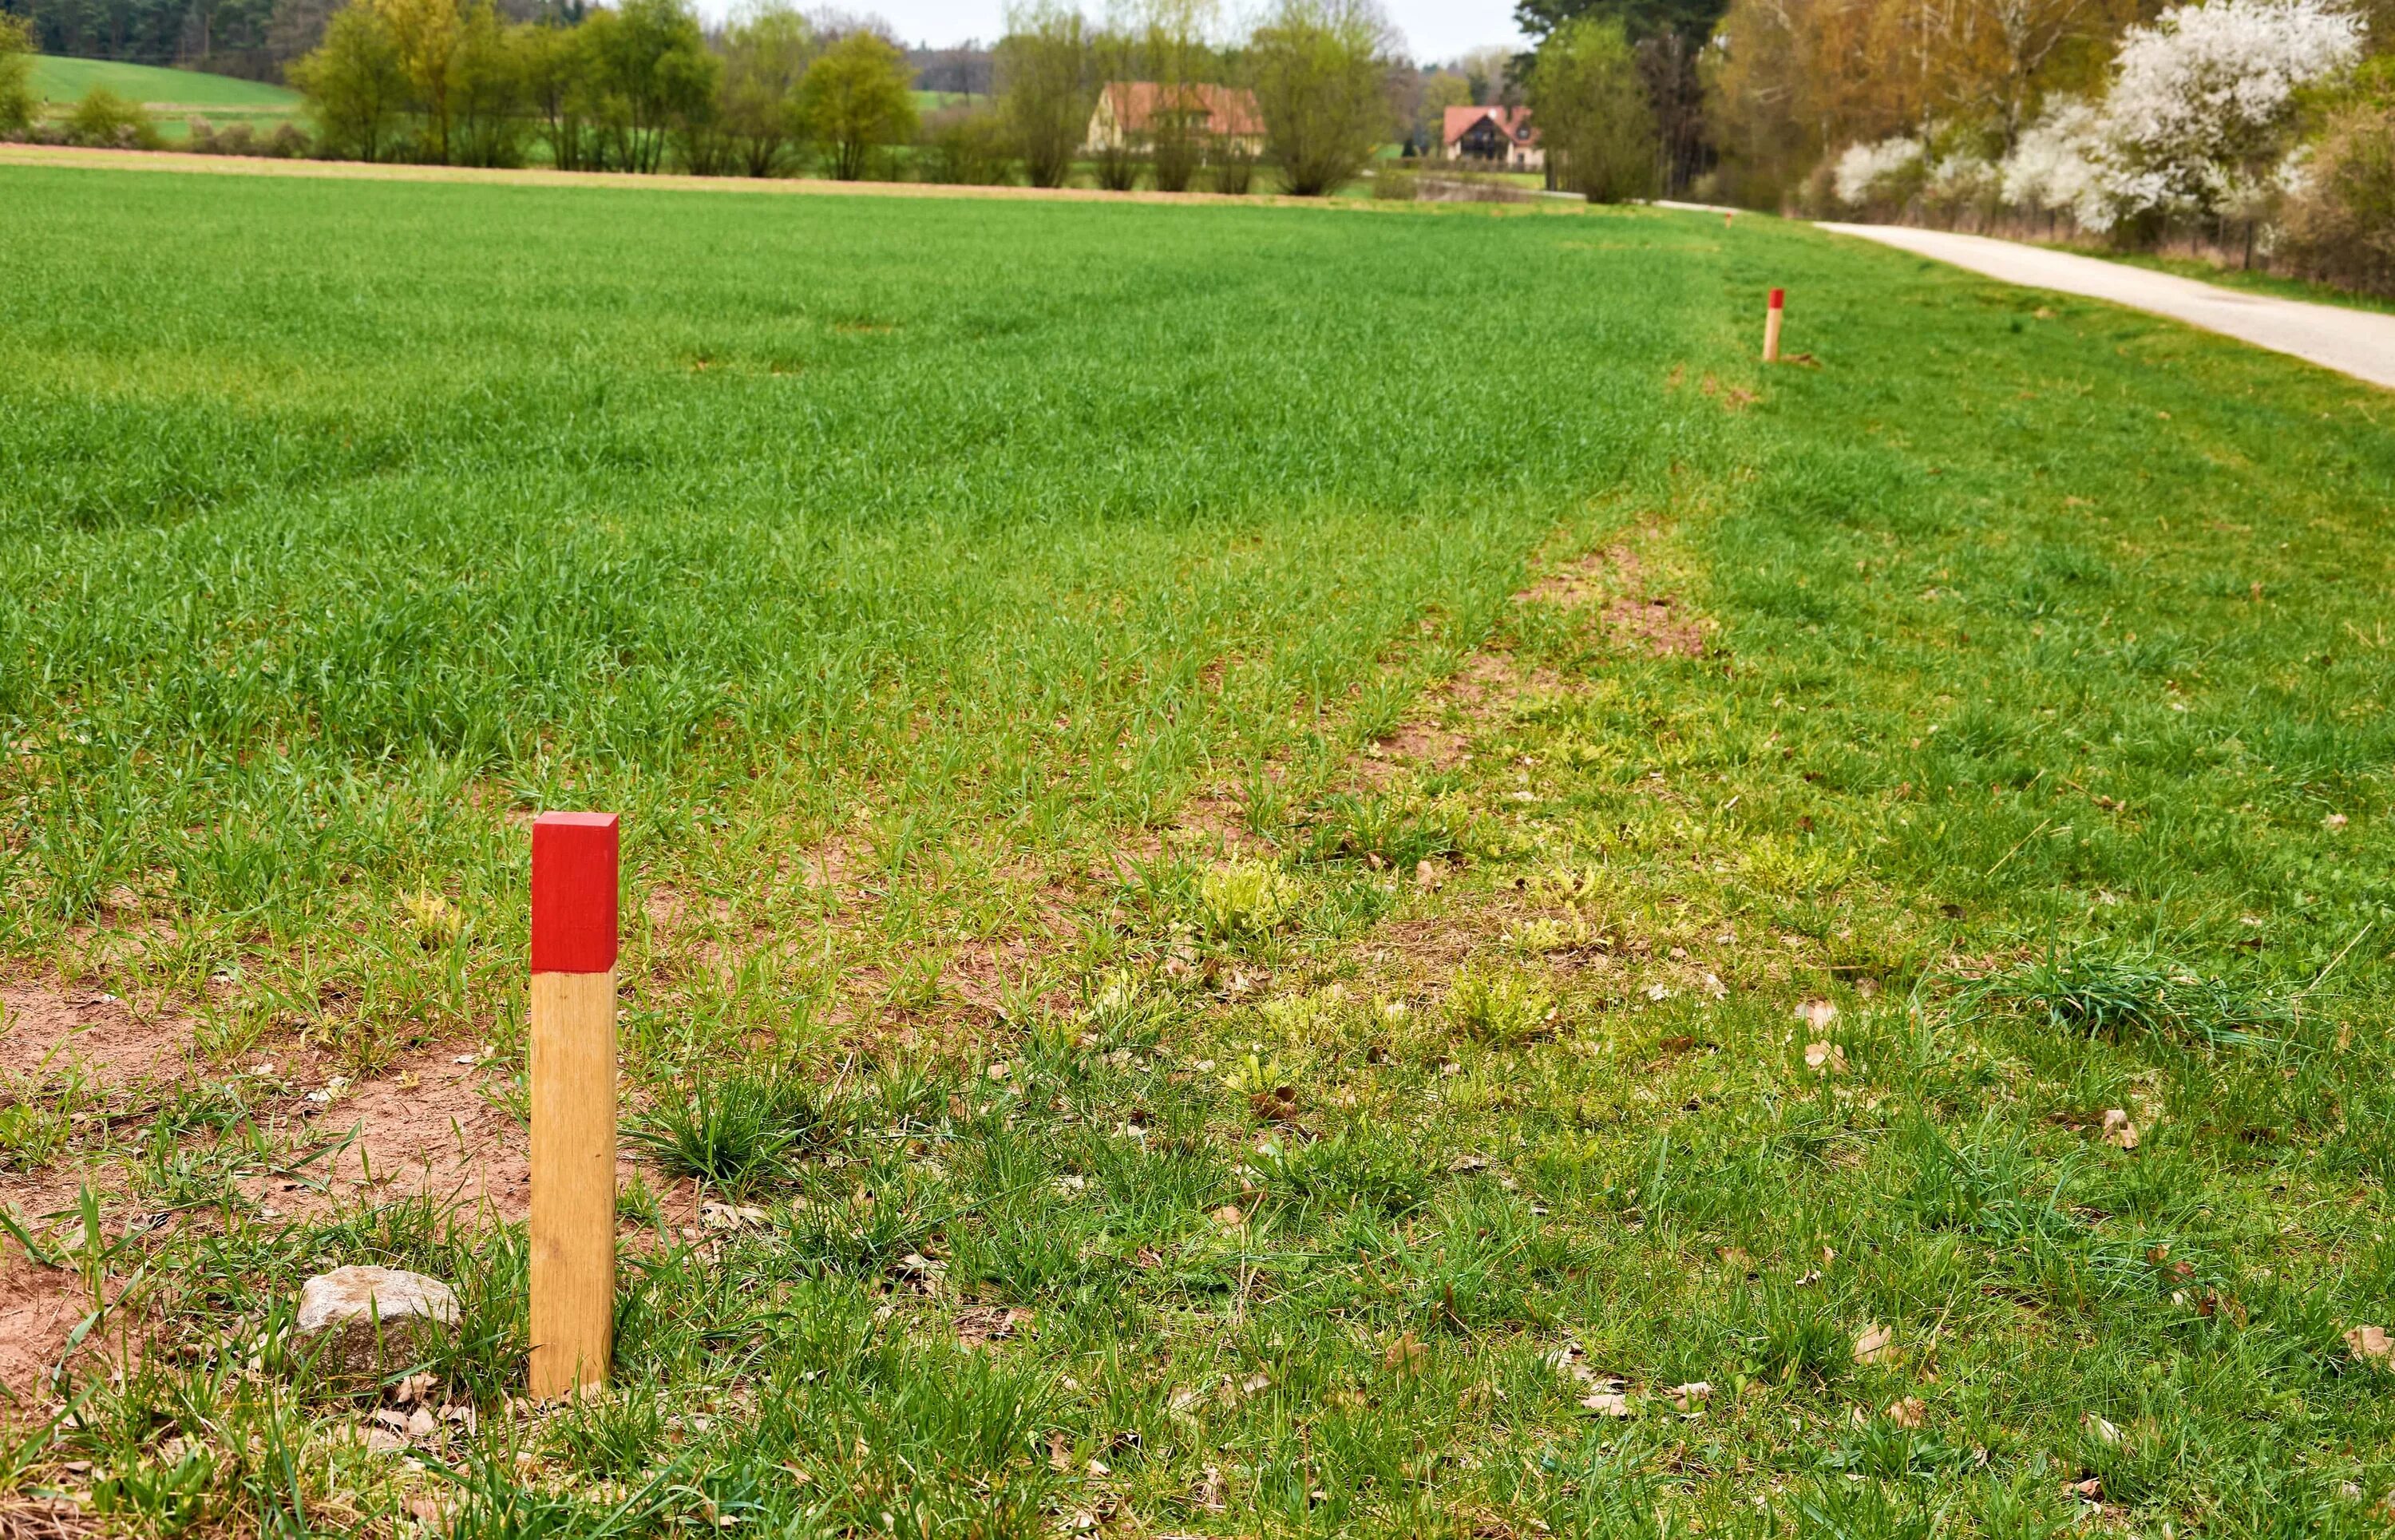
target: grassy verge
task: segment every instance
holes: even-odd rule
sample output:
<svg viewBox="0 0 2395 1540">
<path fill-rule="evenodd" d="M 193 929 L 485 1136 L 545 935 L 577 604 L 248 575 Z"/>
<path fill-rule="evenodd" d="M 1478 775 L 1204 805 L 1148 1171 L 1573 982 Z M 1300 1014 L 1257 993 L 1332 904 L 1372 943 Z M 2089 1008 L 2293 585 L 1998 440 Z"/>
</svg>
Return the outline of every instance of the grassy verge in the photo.
<svg viewBox="0 0 2395 1540">
<path fill-rule="evenodd" d="M 2056 247 L 2228 287 L 2314 303 L 2380 312 L 2395 311 L 2395 300 L 2294 277 L 2221 264 L 2199 259 L 2140 253 L 2120 253 L 2098 248 L 2058 244 Z"/>
<path fill-rule="evenodd" d="M 12 1110 L 26 1179 L 92 1171 L 125 1197 L 30 1231 L 98 1306 L 86 1341 L 151 1341 L 121 1383 L 73 1358 L 63 1424 L 26 1429 L 19 1481 L 152 1528 L 853 1533 L 2056 1533 L 2085 1521 L 2233 1533 L 2361 1531 L 2391 1481 L 2384 1366 L 2345 1334 L 2388 1321 L 2385 591 L 2389 453 L 2375 392 L 2143 316 L 2011 290 L 1777 224 L 1641 211 L 1316 213 L 90 176 L 16 168 L 3 322 L 5 949 L 29 975 L 153 1002 L 192 1021 L 202 1060 L 153 1109 L 110 1118 L 111 1088 L 29 1084 Z M 228 1071 L 264 1053 L 367 1077 L 422 1049 L 486 1043 L 501 1100 L 520 1062 L 523 813 L 571 803 L 624 808 L 632 832 L 626 1047 L 643 1160 L 627 1193 L 617 1394 L 546 1414 L 522 1408 L 521 1236 L 413 1203 L 281 1218 L 245 1185 L 301 1154 L 272 1131 L 308 1087 Z M 417 1381 L 360 1393 L 293 1363 L 288 1302 L 307 1272 L 364 1260 L 425 1267 L 459 1285 L 466 1319 Z M 1812 369 L 1747 362 L 1761 289 L 1798 295 Z"/>
</svg>

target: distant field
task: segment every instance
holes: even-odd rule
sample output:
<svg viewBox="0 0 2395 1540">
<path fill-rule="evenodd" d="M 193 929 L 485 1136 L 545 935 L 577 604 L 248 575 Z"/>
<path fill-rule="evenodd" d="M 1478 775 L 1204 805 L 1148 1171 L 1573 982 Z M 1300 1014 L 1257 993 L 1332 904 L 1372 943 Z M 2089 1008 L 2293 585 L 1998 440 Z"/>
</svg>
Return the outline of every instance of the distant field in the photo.
<svg viewBox="0 0 2395 1540">
<path fill-rule="evenodd" d="M 52 102 L 71 103 L 97 85 L 142 104 L 218 111 L 248 116 L 294 113 L 301 105 L 298 93 L 284 86 L 195 72 L 135 64 L 44 55 L 34 60 L 33 86 Z"/>
<path fill-rule="evenodd" d="M 112 1533 L 593 1535 L 1840 1538 L 2377 1534 L 2395 1472 L 2395 838 L 2389 835 L 2395 459 L 2386 393 L 2148 316 L 2008 287 L 1795 224 L 1649 209 L 1206 206 L 195 175 L 0 166 L 0 981 L 18 1013 L 0 1103 L 7 1385 L 73 1415 L 0 1447 L 16 1487 L 92 1492 Z M 523 1232 L 466 1180 L 406 1201 L 434 1161 L 523 1156 L 527 814 L 576 805 L 625 813 L 622 1255 L 614 1394 L 540 1411 L 524 1404 Z M 409 1387 L 341 1384 L 303 1361 L 286 1327 L 304 1276 L 371 1262 L 454 1280 L 463 1315 Z M 169 1047 L 149 1080 L 27 1039 L 77 1012 Z M 1769 286 L 1787 287 L 1790 366 L 1754 359 Z M 154 1343 L 112 1381 L 102 1344 Z"/>
</svg>

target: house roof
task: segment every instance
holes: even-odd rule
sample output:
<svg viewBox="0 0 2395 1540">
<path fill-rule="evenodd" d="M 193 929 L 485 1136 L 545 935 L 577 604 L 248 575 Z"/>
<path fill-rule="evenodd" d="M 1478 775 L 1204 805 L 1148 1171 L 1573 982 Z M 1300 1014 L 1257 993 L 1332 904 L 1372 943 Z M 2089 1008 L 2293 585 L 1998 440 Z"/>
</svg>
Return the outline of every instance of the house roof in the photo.
<svg viewBox="0 0 2395 1540">
<path fill-rule="evenodd" d="M 1443 110 L 1443 142 L 1451 146 L 1480 121 L 1489 120 L 1510 140 L 1523 144 L 1535 144 L 1539 137 L 1527 108 L 1490 106 L 1449 106 Z"/>
<path fill-rule="evenodd" d="M 1108 82 L 1104 89 L 1116 124 L 1126 133 L 1147 132 L 1159 111 L 1178 111 L 1202 119 L 1205 131 L 1224 135 L 1257 136 L 1266 131 L 1252 91 L 1209 83 L 1191 83 L 1171 87 L 1151 81 Z"/>
</svg>

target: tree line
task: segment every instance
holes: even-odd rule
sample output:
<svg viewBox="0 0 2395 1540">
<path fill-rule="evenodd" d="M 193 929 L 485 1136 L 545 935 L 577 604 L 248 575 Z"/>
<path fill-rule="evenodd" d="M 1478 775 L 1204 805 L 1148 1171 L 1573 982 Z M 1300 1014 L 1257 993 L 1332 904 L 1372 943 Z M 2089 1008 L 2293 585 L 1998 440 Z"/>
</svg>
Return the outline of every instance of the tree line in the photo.
<svg viewBox="0 0 2395 1540">
<path fill-rule="evenodd" d="M 822 27 L 785 3 L 760 4 L 711 36 L 684 0 L 629 0 L 569 20 L 509 20 L 491 0 L 351 0 L 330 18 L 322 44 L 290 66 L 324 153 L 367 161 L 400 160 L 482 166 L 518 166 L 536 160 L 562 169 L 777 176 L 815 153 L 835 176 L 860 177 L 877 151 L 910 138 L 918 126 L 910 67 L 894 43 L 866 26 Z"/>
<path fill-rule="evenodd" d="M 1371 0 L 1284 0 L 1245 36 L 1220 43 L 1210 36 L 1211 12 L 1187 0 L 1155 0 L 1133 17 L 1104 27 L 1056 3 L 1019 9 L 994 52 L 995 96 L 977 105 L 919 113 L 908 58 L 877 23 L 804 13 L 784 0 L 758 0 L 720 30 L 705 28 L 686 0 L 625 0 L 578 15 L 512 20 L 494 0 L 351 0 L 330 17 L 321 44 L 289 67 L 324 154 L 497 167 L 542 163 L 562 169 L 772 177 L 811 170 L 845 179 L 913 174 L 938 180 L 1062 186 L 1087 163 L 1099 186 L 1128 186 L 1143 176 L 1161 189 L 1245 191 L 1256 158 L 1249 135 L 1226 133 L 1201 112 L 1160 111 L 1122 141 L 1084 156 L 1092 106 L 1108 81 L 1156 82 L 1168 102 L 1196 100 L 1184 88 L 1223 85 L 1251 92 L 1262 114 L 1266 156 L 1284 190 L 1307 196 L 1334 191 L 1362 170 L 1392 129 L 1386 81 L 1396 66 L 1396 37 Z"/>
<path fill-rule="evenodd" d="M 39 52 L 162 66 L 184 66 L 262 81 L 280 81 L 285 65 L 320 41 L 325 21 L 337 0 L 0 0 L 0 13 L 15 14 Z"/>
<path fill-rule="evenodd" d="M 2395 0 L 1519 0 L 1516 20 L 1540 46 L 1511 73 L 1507 89 L 1534 101 L 1555 44 L 1594 24 L 1608 30 L 1617 87 L 1634 73 L 1655 155 L 1654 187 L 1678 195 L 1766 208 L 1909 219 L 2135 246 L 2189 243 L 2228 260 L 2270 264 L 2352 286 L 2395 292 Z"/>
</svg>

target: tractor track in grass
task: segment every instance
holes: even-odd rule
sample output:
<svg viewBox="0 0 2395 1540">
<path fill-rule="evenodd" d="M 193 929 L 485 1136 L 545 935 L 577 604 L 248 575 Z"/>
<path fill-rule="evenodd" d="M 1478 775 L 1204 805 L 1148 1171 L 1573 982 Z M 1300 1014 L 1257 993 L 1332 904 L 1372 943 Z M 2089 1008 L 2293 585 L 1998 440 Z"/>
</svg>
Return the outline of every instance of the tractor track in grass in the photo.
<svg viewBox="0 0 2395 1540">
<path fill-rule="evenodd" d="M 218 1221 L 209 1206 L 154 1208 L 137 1174 L 138 1140 L 177 1097 L 211 1082 L 241 1088 L 249 1119 L 281 1158 L 232 1177 L 223 1199 L 248 1208 L 251 1223 L 311 1225 L 385 1204 L 425 1201 L 477 1223 L 522 1223 L 529 1209 L 525 1125 L 505 1104 L 506 1064 L 470 1041 L 438 1042 L 410 1050 L 378 1071 L 352 1081 L 335 1055 L 275 1035 L 218 1064 L 200 1049 L 197 1018 L 167 998 L 129 1002 L 98 985 L 21 980 L 0 989 L 0 1064 L 21 1104 L 80 1108 L 64 1148 L 32 1169 L 0 1175 L 0 1201 L 47 1254 L 38 1259 L 12 1241 L 0 1270 L 0 1401 L 29 1413 L 49 1404 L 52 1373 L 68 1360 L 89 1368 L 140 1355 L 146 1334 L 140 1309 L 74 1346 L 91 1307 L 71 1256 L 82 1235 L 77 1205 L 87 1187 L 99 1198 L 103 1237 L 113 1240 Z M 1468 765 L 1472 742 L 1527 692 L 1569 688 L 1559 679 L 1517 677 L 1501 637 L 1475 646 L 1450 673 L 1419 679 L 1403 719 L 1381 734 L 1359 737 L 1311 787 L 1311 796 L 1402 794 L 1409 778 Z M 1047 885 L 1043 924 L 943 957 L 943 986 L 954 1005 L 928 1016 L 857 1000 L 841 1037 L 848 1054 L 893 1035 L 913 1044 L 927 1029 L 946 1052 L 974 1059 L 1014 1051 L 996 998 L 1009 973 L 1023 974 L 1058 950 L 1070 910 L 1105 909 L 1104 888 L 1136 872 L 1121 857 L 1064 888 Z M 1607 632 L 1617 645 L 1693 657 L 1707 627 L 1647 588 L 1627 536 L 1563 562 L 1533 557 L 1530 581 L 1512 603 L 1557 604 Z M 1355 942 L 1395 989 L 1429 1000 L 1430 977 L 1491 946 L 1506 915 L 1475 899 L 1440 900 L 1449 863 L 1390 876 L 1418 891 L 1401 910 Z M 1128 847 L 1148 861 L 1271 858 L 1274 846 L 1251 830 L 1236 786 L 1197 790 L 1168 828 Z M 659 966 L 719 976 L 740 960 L 721 935 L 685 934 L 700 911 L 725 922 L 729 913 L 662 885 L 641 905 Z M 708 1232 L 706 1194 L 693 1183 L 666 1179 L 650 1162 L 620 1159 L 618 1186 L 638 1180 L 659 1196 L 659 1217 L 684 1240 Z M 817 854 L 816 874 L 842 906 L 872 906 L 875 881 L 838 836 Z M 1273 992 L 1273 974 L 1234 970 L 1211 982 L 1219 1007 L 1234 1007 Z M 625 1234 L 636 1247 L 652 1240 L 642 1222 L 627 1220 Z M 836 910 L 819 923 L 836 932 L 854 923 Z"/>
</svg>

